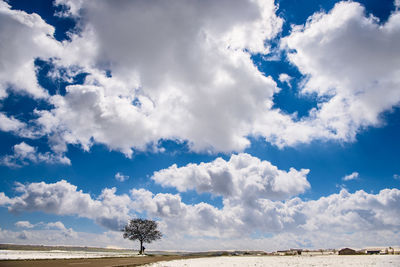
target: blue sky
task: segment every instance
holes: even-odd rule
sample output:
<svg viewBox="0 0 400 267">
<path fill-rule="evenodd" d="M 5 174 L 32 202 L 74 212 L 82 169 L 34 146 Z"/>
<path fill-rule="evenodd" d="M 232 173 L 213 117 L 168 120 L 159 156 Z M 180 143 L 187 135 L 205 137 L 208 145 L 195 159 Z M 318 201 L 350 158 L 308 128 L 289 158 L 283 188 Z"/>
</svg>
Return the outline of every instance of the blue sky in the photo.
<svg viewBox="0 0 400 267">
<path fill-rule="evenodd" d="M 149 245 L 150 249 L 205 250 L 212 249 L 254 249 L 273 250 L 294 247 L 314 248 L 352 246 L 400 246 L 400 164 L 398 155 L 400 127 L 400 60 L 400 3 L 396 1 L 191 1 L 183 3 L 172 1 L 42 1 L 9 1 L 0 3 L 1 60 L 0 73 L 0 243 L 129 247 L 137 245 L 123 239 L 119 231 L 129 218 L 144 217 L 157 220 L 164 235 L 162 241 Z"/>
</svg>

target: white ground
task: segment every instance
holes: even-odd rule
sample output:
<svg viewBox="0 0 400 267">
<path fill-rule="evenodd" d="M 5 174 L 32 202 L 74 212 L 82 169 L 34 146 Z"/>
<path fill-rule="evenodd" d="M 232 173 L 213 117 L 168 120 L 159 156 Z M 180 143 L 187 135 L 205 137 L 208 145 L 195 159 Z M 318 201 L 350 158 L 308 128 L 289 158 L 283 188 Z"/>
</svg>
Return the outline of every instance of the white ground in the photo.
<svg viewBox="0 0 400 267">
<path fill-rule="evenodd" d="M 38 251 L 16 250 L 0 250 L 0 260 L 9 259 L 58 259 L 81 258 L 91 258 L 114 257 L 127 257 L 138 256 L 136 252 L 97 252 L 75 251 Z"/>
<path fill-rule="evenodd" d="M 371 255 L 349 256 L 330 255 L 332 256 L 274 256 L 252 257 L 242 256 L 204 258 L 184 260 L 178 260 L 166 262 L 161 262 L 150 264 L 144 266 L 151 267 L 213 267 L 232 267 L 236 266 L 245 267 L 275 266 L 279 267 L 284 266 L 297 267 L 322 266 L 327 267 L 348 266 L 367 267 L 372 266 L 377 267 L 396 266 L 400 266 L 400 256 L 394 255 Z"/>
</svg>

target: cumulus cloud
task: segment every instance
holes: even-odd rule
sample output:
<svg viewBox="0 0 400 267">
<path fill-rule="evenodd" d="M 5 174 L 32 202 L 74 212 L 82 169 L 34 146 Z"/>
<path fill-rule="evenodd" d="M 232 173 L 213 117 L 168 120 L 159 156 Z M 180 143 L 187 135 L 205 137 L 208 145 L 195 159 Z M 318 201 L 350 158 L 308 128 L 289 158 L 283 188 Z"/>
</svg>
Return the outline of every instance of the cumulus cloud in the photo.
<svg viewBox="0 0 400 267">
<path fill-rule="evenodd" d="M 388 240 L 393 243 L 397 242 L 400 212 L 400 189 L 385 189 L 376 194 L 369 194 L 362 190 L 351 193 L 343 188 L 339 193 L 313 200 L 302 200 L 296 197 L 283 200 L 272 200 L 260 195 L 251 202 L 244 199 L 223 196 L 222 207 L 218 208 L 203 202 L 192 204 L 184 203 L 179 194 L 160 193 L 156 194 L 144 189 L 132 189 L 129 195 L 116 195 L 115 189 L 105 189 L 97 199 L 92 198 L 64 180 L 53 184 L 37 183 L 16 186 L 20 195 L 10 198 L 0 193 L 0 205 L 7 206 L 10 212 L 40 211 L 62 215 L 75 215 L 91 219 L 109 229 L 118 230 L 117 224 L 124 223 L 135 213 L 145 213 L 148 217 L 157 219 L 161 230 L 166 235 L 159 247 L 170 245 L 174 248 L 210 249 L 205 238 L 213 238 L 215 247 L 230 249 L 241 247 L 254 248 L 274 242 L 274 246 L 268 245 L 272 249 L 292 247 L 335 247 L 353 244 L 387 244 Z M 43 231 L 59 231 L 66 243 L 80 241 L 81 234 L 65 227 L 61 221 L 52 223 L 42 223 Z M 3 230 L 0 234 L 0 240 L 10 240 L 6 233 L 16 239 L 23 237 Z M 31 239 L 38 238 L 36 230 L 29 230 L 24 233 L 25 237 Z M 193 238 L 200 241 L 193 244 Z M 242 244 L 238 240 L 245 240 Z M 258 237 L 252 238 L 255 233 Z M 25 222 L 19 224 L 29 225 Z M 88 240 L 81 244 L 87 244 Z"/>
<path fill-rule="evenodd" d="M 258 70 L 251 58 L 253 53 L 269 54 L 268 42 L 281 31 L 283 20 L 277 16 L 274 1 L 194 1 L 179 3 L 172 1 L 122 2 L 118 4 L 108 2 L 59 0 L 54 3 L 65 8 L 59 15 L 77 18 L 77 33 L 70 33 L 70 40 L 59 43 L 52 37 L 55 30 L 37 15 L 9 9 L 9 5 L 1 2 L 3 35 L 13 37 L 2 40 L 9 51 L 0 54 L 8 66 L 0 80 L 4 98 L 7 94 L 6 89 L 26 92 L 33 97 L 44 97 L 53 108 L 49 110 L 34 110 L 36 118 L 28 123 L 39 129 L 35 133 L 47 137 L 51 148 L 57 153 L 65 153 L 68 144 L 80 145 L 87 151 L 95 143 L 100 143 L 131 157 L 134 150 L 162 150 L 158 145 L 160 140 L 186 141 L 192 151 L 225 152 L 242 151 L 250 145 L 249 136 L 262 137 L 267 141 L 280 147 L 331 139 L 353 141 L 359 131 L 369 126 L 382 126 L 381 114 L 398 105 L 400 101 L 398 73 L 400 66 L 396 56 L 399 52 L 399 12 L 395 10 L 384 24 L 379 24 L 376 18 L 366 16 L 364 7 L 354 2 L 340 2 L 328 13 L 318 13 L 311 16 L 305 25 L 295 26 L 290 35 L 281 40 L 281 48 L 287 51 L 289 61 L 307 77 L 302 83 L 302 94 L 317 94 L 318 107 L 310 111 L 308 116 L 298 119 L 296 113 L 287 114 L 273 107 L 273 96 L 280 90 L 272 78 Z M 66 88 L 66 95 L 50 96 L 38 85 L 33 62 L 37 57 L 51 60 L 56 69 L 60 68 L 72 73 L 84 72 L 88 74 L 82 85 L 73 84 Z M 15 118 L 0 116 L 1 130 L 15 132 L 21 125 Z M 290 85 L 290 77 L 283 72 L 278 79 Z M 9 45 L 13 39 L 18 46 Z M 20 73 L 24 73 L 24 79 L 19 79 Z"/>
<path fill-rule="evenodd" d="M 14 154 L 3 156 L 0 160 L 0 164 L 11 167 L 20 167 L 29 163 L 29 162 L 34 163 L 39 163 L 43 162 L 49 164 L 64 164 L 69 165 L 71 164 L 70 159 L 65 156 L 61 154 L 54 154 L 49 152 L 43 153 L 38 152 L 36 147 L 32 147 L 24 142 L 20 142 L 22 143 L 14 145 L 13 150 Z"/>
<path fill-rule="evenodd" d="M 266 199 L 258 199 L 257 204 L 250 207 L 243 203 L 231 203 L 224 200 L 224 207 L 220 209 L 205 203 L 191 205 L 183 204 L 179 195 L 165 194 L 154 194 L 144 189 L 131 191 L 134 200 L 144 200 L 137 202 L 142 211 L 147 211 L 150 216 L 161 219 L 161 227 L 169 238 L 176 238 L 184 233 L 192 237 L 201 238 L 205 236 L 215 238 L 221 242 L 250 235 L 254 233 L 263 234 L 271 234 L 274 239 L 287 233 L 291 235 L 291 242 L 295 242 L 299 235 L 312 236 L 313 243 L 307 245 L 315 247 L 322 244 L 319 236 L 332 235 L 339 237 L 334 241 L 343 245 L 350 242 L 362 244 L 348 238 L 358 236 L 360 232 L 365 234 L 363 240 L 368 239 L 371 243 L 376 232 L 383 231 L 397 231 L 400 225 L 397 219 L 400 214 L 400 210 L 397 206 L 400 200 L 400 189 L 385 189 L 375 195 L 367 193 L 361 190 L 354 193 L 350 193 L 343 189 L 339 194 L 335 194 L 312 201 L 303 201 L 297 198 L 284 201 L 273 201 Z M 305 242 L 302 246 L 306 246 Z"/>
<path fill-rule="evenodd" d="M 280 170 L 267 161 L 263 161 L 248 154 L 242 153 L 237 155 L 232 155 L 229 162 L 219 158 L 209 163 L 193 164 L 178 168 L 175 164 L 167 168 L 154 173 L 152 179 L 163 186 L 170 186 L 175 187 L 181 192 L 194 189 L 199 193 L 207 192 L 227 198 L 238 198 L 249 202 L 261 198 L 266 198 L 274 200 L 281 200 L 302 193 L 310 187 L 306 177 L 309 172 L 308 168 L 298 171 L 292 168 L 288 172 Z"/>
<path fill-rule="evenodd" d="M 1 38 L 0 43 L 1 48 L 0 55 L 2 63 L 0 66 L 0 99 L 4 98 L 8 95 L 7 90 L 24 93 L 36 98 L 44 98 L 48 96 L 47 92 L 39 86 L 36 75 L 34 61 L 36 58 L 40 57 L 45 59 L 57 55 L 59 50 L 59 43 L 53 39 L 54 28 L 48 24 L 37 14 L 27 14 L 26 12 L 15 10 L 11 10 L 9 4 L 0 0 L 0 35 L 8 38 Z"/>
<path fill-rule="evenodd" d="M 225 151 L 242 150 L 249 145 L 247 136 L 258 113 L 263 112 L 272 106 L 272 95 L 279 90 L 273 80 L 259 72 L 252 62 L 250 53 L 267 53 L 269 49 L 264 40 L 272 38 L 281 30 L 282 20 L 276 16 L 274 1 L 218 1 L 177 3 L 173 1 L 122 2 L 117 5 L 106 2 L 87 1 L 81 2 L 57 1 L 75 15 L 80 8 L 85 17 L 79 27 L 83 30 L 77 35 L 71 35 L 71 42 L 64 45 L 64 54 L 56 63 L 62 65 L 78 64 L 89 74 L 83 85 L 72 85 L 67 88 L 67 96 L 54 96 L 49 100 L 55 108 L 50 111 L 39 111 L 37 123 L 43 128 L 45 134 L 55 136 L 59 143 L 81 144 L 84 149 L 89 149 L 93 142 L 102 143 L 131 157 L 132 149 L 143 150 L 156 146 L 160 139 L 185 140 L 193 150 Z M 111 70 L 112 77 L 107 76 L 98 66 Z M 103 21 L 113 21 L 113 26 L 105 25 Z M 66 145 L 57 145 L 58 149 Z M 146 30 L 141 26 L 146 24 Z"/>
<path fill-rule="evenodd" d="M 291 83 L 290 83 L 293 78 L 294 77 L 292 77 L 285 73 L 281 73 L 278 78 L 280 82 L 285 83 L 290 87 L 291 87 Z"/>
<path fill-rule="evenodd" d="M 55 222 L 49 222 L 47 223 L 41 222 L 34 224 L 33 224 L 28 221 L 19 221 L 15 223 L 15 227 L 16 226 L 20 228 L 30 228 L 39 227 L 43 227 L 47 229 L 52 229 L 67 230 L 67 229 L 63 223 L 59 221 Z"/>
<path fill-rule="evenodd" d="M 358 172 L 354 172 L 350 174 L 343 177 L 342 180 L 344 181 L 348 181 L 358 179 L 359 175 L 359 173 Z"/>
<path fill-rule="evenodd" d="M 32 235 L 30 234 L 32 233 L 25 230 L 24 230 L 20 232 L 19 232 L 16 237 L 18 237 L 16 238 L 24 241 L 25 241 L 31 238 Z"/>
<path fill-rule="evenodd" d="M 12 116 L 8 116 L 4 113 L 0 111 L 0 131 L 9 132 L 10 132 L 20 137 L 29 138 L 35 138 L 41 136 L 42 134 L 26 123 L 19 120 Z"/>
<path fill-rule="evenodd" d="M 83 2 L 83 0 L 73 0 L 75 1 L 67 0 L 56 0 L 52 3 L 56 6 L 60 6 L 64 9 L 59 12 L 55 14 L 58 16 L 63 17 L 77 17 L 79 16 L 79 12 L 82 6 Z"/>
<path fill-rule="evenodd" d="M 298 67 L 302 74 L 307 76 L 301 93 L 307 94 L 311 93 L 321 97 L 321 101 L 317 109 L 313 109 L 309 114 L 313 119 L 310 123 L 316 123 L 329 131 L 324 136 L 347 141 L 354 140 L 358 131 L 369 126 L 382 126 L 381 114 L 385 111 L 389 111 L 400 103 L 400 82 L 399 78 L 400 62 L 397 56 L 400 52 L 400 12 L 393 12 L 385 24 L 379 24 L 378 19 L 372 16 L 366 16 L 364 7 L 357 2 L 340 2 L 328 13 L 318 13 L 313 15 L 304 26 L 298 26 L 294 27 L 291 34 L 282 40 L 282 45 L 288 49 L 288 57 L 291 63 Z"/>
<path fill-rule="evenodd" d="M 37 233 L 41 233 L 40 232 L 48 234 L 50 232 L 42 229 L 52 229 L 58 231 L 51 231 L 52 236 L 59 236 L 61 235 L 66 238 L 70 239 L 74 239 L 77 237 L 77 233 L 71 228 L 66 228 L 64 224 L 60 221 L 54 222 L 47 222 L 49 223 L 40 222 L 32 225 L 29 221 L 19 221 L 14 224 L 19 228 L 26 228 L 30 229 L 34 228 L 39 229 L 41 228 L 41 230 L 22 230 L 19 234 L 15 235 L 17 239 L 23 240 L 25 241 L 29 239 L 33 239 L 33 242 L 38 242 L 38 238 Z M 4 237 L 1 236 L 1 228 L 0 230 L 0 240 L 4 241 Z M 47 243 L 49 240 L 48 236 L 45 242 Z"/>
<path fill-rule="evenodd" d="M 19 221 L 15 223 L 15 227 L 16 226 L 20 228 L 32 228 L 35 226 L 28 221 Z"/>
<path fill-rule="evenodd" d="M 61 230 L 66 230 L 66 228 L 64 224 L 62 222 L 58 221 L 56 222 L 50 222 L 46 224 L 46 227 L 50 229 L 51 228 L 53 228 Z"/>
<path fill-rule="evenodd" d="M 324 230 L 334 232 L 341 232 L 345 230 L 349 232 L 360 231 L 368 229 L 380 230 L 389 229 L 394 230 L 399 229 L 400 224 L 396 221 L 400 214 L 400 209 L 396 207 L 400 199 L 400 190 L 396 189 L 386 189 L 382 190 L 376 195 L 366 193 L 362 189 L 352 194 L 342 188 L 341 193 L 331 195 L 327 197 L 323 197 L 315 201 L 304 202 L 304 213 L 308 215 L 308 222 L 301 227 L 308 230 Z"/>
<path fill-rule="evenodd" d="M 399 224 L 392 218 L 398 218 L 400 210 L 393 206 L 400 201 L 400 191 L 396 189 L 388 190 L 383 190 L 377 195 L 369 194 L 361 190 L 351 194 L 343 188 L 339 194 L 335 194 L 312 201 L 304 201 L 292 196 L 303 193 L 309 186 L 305 177 L 309 170 L 296 171 L 292 169 L 288 172 L 279 170 L 268 162 L 259 160 L 247 154 L 233 155 L 228 162 L 219 158 L 210 163 L 192 164 L 179 168 L 175 165 L 168 168 L 154 173 L 152 179 L 163 186 L 172 186 L 181 192 L 194 189 L 199 193 L 207 192 L 216 195 L 222 196 L 223 207 L 219 209 L 206 203 L 201 203 L 189 205 L 182 202 L 180 195 L 166 194 L 155 194 L 143 189 L 139 190 L 133 189 L 131 193 L 141 211 L 147 211 L 149 215 L 163 219 L 165 231 L 178 233 L 180 229 L 185 229 L 194 236 L 198 237 L 211 235 L 221 238 L 230 238 L 249 235 L 254 232 L 261 233 L 272 233 L 277 236 L 283 232 L 289 232 L 296 236 L 300 233 L 317 231 L 321 233 L 325 231 L 342 235 L 344 230 L 348 232 L 369 229 L 375 231 L 388 229 L 395 230 L 399 228 Z"/>
<path fill-rule="evenodd" d="M 129 179 L 129 176 L 125 175 L 121 174 L 123 173 L 117 172 L 115 175 L 115 179 L 118 181 L 123 182 Z"/>
<path fill-rule="evenodd" d="M 12 117 L 7 117 L 4 113 L 0 112 L 0 129 L 1 131 L 10 132 L 18 132 L 19 129 L 24 128 L 25 128 L 25 124 L 22 122 Z"/>
<path fill-rule="evenodd" d="M 91 219 L 108 229 L 118 230 L 129 220 L 129 207 L 131 203 L 131 199 L 126 195 L 115 195 L 116 188 L 105 188 L 97 199 L 92 199 L 90 195 L 77 190 L 77 187 L 64 180 L 58 182 L 48 184 L 43 182 L 37 183 L 32 183 L 25 185 L 18 183 L 15 190 L 21 194 L 13 198 L 10 198 L 0 193 L 0 205 L 7 206 L 9 211 L 15 213 L 39 211 L 53 214 L 64 215 L 74 215 Z"/>
<path fill-rule="evenodd" d="M 132 241 L 123 239 L 120 232 L 112 231 L 107 231 L 103 233 L 95 233 L 79 232 L 68 227 L 67 231 L 56 229 L 32 229 L 24 230 L 24 232 L 7 230 L 7 229 L 0 229 L 0 239 L 2 243 L 27 245 L 28 244 L 35 245 L 39 244 L 46 245 L 52 245 L 59 246 L 60 244 L 70 246 L 76 246 L 107 247 L 132 248 Z M 68 230 L 72 234 L 68 234 Z"/>
</svg>

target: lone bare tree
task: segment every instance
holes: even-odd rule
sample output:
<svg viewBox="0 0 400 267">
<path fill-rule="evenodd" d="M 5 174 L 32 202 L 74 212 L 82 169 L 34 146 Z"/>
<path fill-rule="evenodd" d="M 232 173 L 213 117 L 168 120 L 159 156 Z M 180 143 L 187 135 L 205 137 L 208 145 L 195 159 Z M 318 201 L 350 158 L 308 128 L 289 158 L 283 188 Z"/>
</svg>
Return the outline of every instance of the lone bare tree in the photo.
<svg viewBox="0 0 400 267">
<path fill-rule="evenodd" d="M 143 243 L 150 243 L 155 240 L 161 239 L 162 235 L 160 231 L 157 230 L 157 224 L 155 221 L 144 219 L 133 219 L 124 227 L 123 232 L 123 238 L 131 240 L 139 240 L 140 244 L 140 254 L 144 253 Z"/>
</svg>

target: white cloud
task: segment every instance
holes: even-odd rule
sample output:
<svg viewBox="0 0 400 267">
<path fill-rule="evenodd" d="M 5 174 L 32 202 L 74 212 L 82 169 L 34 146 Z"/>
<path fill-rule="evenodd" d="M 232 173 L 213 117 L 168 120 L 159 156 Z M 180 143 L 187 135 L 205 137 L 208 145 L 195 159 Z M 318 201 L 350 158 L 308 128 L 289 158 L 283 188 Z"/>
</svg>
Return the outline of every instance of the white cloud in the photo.
<svg viewBox="0 0 400 267">
<path fill-rule="evenodd" d="M 50 222 L 46 224 L 46 227 L 50 229 L 52 228 L 62 230 L 66 230 L 66 228 L 64 224 L 62 222 L 58 221 L 56 222 Z"/>
<path fill-rule="evenodd" d="M 14 134 L 21 137 L 28 138 L 35 138 L 42 135 L 41 134 L 31 127 L 30 127 L 25 123 L 19 120 L 12 116 L 8 117 L 5 113 L 1 112 L 0 113 L 0 131 L 8 132 L 12 132 Z"/>
<path fill-rule="evenodd" d="M 221 1 L 176 3 L 167 1 L 162 3 L 128 1 L 117 5 L 106 2 L 57 0 L 55 4 L 64 6 L 63 16 L 71 16 L 78 21 L 79 33 L 70 33 L 71 40 L 58 43 L 52 36 L 55 30 L 35 14 L 29 15 L 21 11 L 10 10 L 8 4 L 2 2 L 3 36 L 11 35 L 19 46 L 10 46 L 8 38 L 2 40 L 9 51 L 0 55 L 8 68 L 0 78 L 1 85 L 13 84 L 12 90 L 22 90 L 36 97 L 45 97 L 54 108 L 50 110 L 35 110 L 36 119 L 29 122 L 31 134 L 46 136 L 52 149 L 57 153 L 66 152 L 68 144 L 81 145 L 86 151 L 95 143 L 100 143 L 131 157 L 134 150 L 162 150 L 157 143 L 163 139 L 186 141 L 193 151 L 223 152 L 242 151 L 250 145 L 249 136 L 261 137 L 271 143 L 281 147 L 311 142 L 315 139 L 353 141 L 359 131 L 367 127 L 382 125 L 381 114 L 399 104 L 400 100 L 398 72 L 400 65 L 395 55 L 399 54 L 400 12 L 393 12 L 387 22 L 381 26 L 374 17 L 366 17 L 364 8 L 356 2 L 340 2 L 327 14 L 321 13 L 311 16 L 306 25 L 294 27 L 291 34 L 282 40 L 282 49 L 288 49 L 288 59 L 307 77 L 302 93 L 318 94 L 318 107 L 310 111 L 309 116 L 298 119 L 296 114 L 287 114 L 273 107 L 273 96 L 280 90 L 272 79 L 259 71 L 251 60 L 251 53 L 268 54 L 269 47 L 266 43 L 280 32 L 283 20 L 276 16 L 274 1 Z M 55 65 L 73 73 L 81 71 L 89 74 L 82 85 L 69 85 L 65 96 L 58 95 L 49 97 L 37 84 L 32 62 L 36 57 L 51 58 Z M 0 115 L 0 128 L 6 131 L 16 131 L 18 120 Z M 281 73 L 280 80 L 289 84 L 290 77 Z M 107 76 L 105 70 L 111 70 L 112 77 Z M 20 72 L 24 74 L 24 79 L 17 78 Z M 3 97 L 7 95 L 3 85 Z"/>
<path fill-rule="evenodd" d="M 257 158 L 245 153 L 236 155 L 232 155 L 229 161 L 218 158 L 210 163 L 192 164 L 178 168 L 175 164 L 167 168 L 154 173 L 152 179 L 163 186 L 171 186 L 175 187 L 181 192 L 195 189 L 199 193 L 207 192 L 229 199 L 237 198 L 250 203 L 261 198 L 265 198 L 275 200 L 279 200 L 303 193 L 303 192 L 311 187 L 306 178 L 309 170 L 305 169 L 298 171 L 292 168 L 288 172 L 280 170 L 267 161 L 262 161 Z"/>
<path fill-rule="evenodd" d="M 347 181 L 354 180 L 359 178 L 359 174 L 358 172 L 354 172 L 350 174 L 343 177 L 342 179 L 343 181 Z"/>
<path fill-rule="evenodd" d="M 40 87 L 37 80 L 34 63 L 34 60 L 39 57 L 44 58 L 48 58 L 57 54 L 59 50 L 59 44 L 53 39 L 54 28 L 48 24 L 38 15 L 34 13 L 28 15 L 25 11 L 11 10 L 9 4 L 0 0 L 0 25 L 1 23 L 0 36 L 7 36 L 7 38 L 1 38 L 0 43 L 1 48 L 0 55 L 2 63 L 0 66 L 0 99 L 8 95 L 7 90 L 26 93 L 36 98 L 43 98 L 48 96 L 47 92 Z"/>
<path fill-rule="evenodd" d="M 399 242 L 393 237 L 398 236 L 397 231 L 400 225 L 397 219 L 400 214 L 398 206 L 400 199 L 400 189 L 385 189 L 375 195 L 367 193 L 361 190 L 352 194 L 345 190 L 341 190 L 340 194 L 335 194 L 312 201 L 303 201 L 297 198 L 284 202 L 259 199 L 256 206 L 249 207 L 244 203 L 230 203 L 224 200 L 224 207 L 219 209 L 205 203 L 191 205 L 183 204 L 179 195 L 163 194 L 155 195 L 148 191 L 143 190 L 132 190 L 133 199 L 144 201 L 134 202 L 150 216 L 161 219 L 160 225 L 167 238 L 165 243 L 169 244 L 176 240 L 182 240 L 178 243 L 186 245 L 177 247 L 188 249 L 199 246 L 204 238 L 213 238 L 213 248 L 207 247 L 204 243 L 201 249 L 224 248 L 228 249 L 247 248 L 261 248 L 250 241 L 263 244 L 273 248 L 304 247 L 323 247 L 360 246 L 382 244 L 396 244 Z M 256 232 L 258 236 L 255 240 L 248 237 Z M 248 239 L 246 243 L 238 244 L 238 240 Z M 267 238 L 262 238 L 266 234 L 273 237 Z M 380 233 L 384 234 L 385 238 L 379 237 Z M 195 245 L 189 243 L 196 239 Z M 190 238 L 185 241 L 184 235 Z M 274 240 L 274 245 L 268 244 Z"/>
<path fill-rule="evenodd" d="M 118 181 L 123 182 L 129 179 L 129 176 L 125 175 L 121 174 L 123 173 L 117 172 L 115 175 L 115 179 Z"/>
<path fill-rule="evenodd" d="M 291 83 L 290 83 L 293 78 L 294 77 L 292 77 L 285 73 L 281 73 L 279 76 L 279 78 L 278 78 L 280 82 L 285 83 L 290 87 L 291 87 Z"/>
<path fill-rule="evenodd" d="M 221 1 L 177 3 L 173 2 L 153 3 L 124 2 L 117 5 L 106 2 L 84 1 L 80 5 L 67 1 L 57 1 L 71 8 L 70 12 L 77 15 L 76 9 L 82 8 L 86 17 L 81 23 L 82 32 L 71 37 L 72 42 L 64 44 L 64 54 L 56 63 L 67 67 L 76 63 L 90 74 L 83 85 L 68 86 L 66 97 L 56 96 L 49 99 L 55 107 L 52 111 L 39 111 L 37 123 L 43 127 L 44 134 L 49 134 L 57 140 L 56 149 L 66 149 L 65 144 L 79 144 L 88 150 L 93 142 L 103 143 L 112 149 L 121 151 L 130 157 L 133 149 L 144 150 L 156 146 L 160 139 L 187 140 L 192 150 L 226 151 L 242 150 L 249 145 L 248 134 L 257 114 L 268 110 L 272 105 L 272 95 L 279 90 L 274 81 L 260 73 L 254 65 L 248 52 L 265 53 L 269 50 L 264 41 L 275 36 L 281 29 L 282 20 L 276 16 L 274 1 Z M 104 71 L 98 70 L 98 65 L 112 70 L 112 77 L 106 77 Z M 103 24 L 105 20 L 113 22 L 113 26 Z M 146 24 L 146 30 L 141 26 Z"/>
<path fill-rule="evenodd" d="M 393 177 L 394 179 L 399 180 L 400 180 L 400 175 L 396 174 L 394 174 Z"/>
<path fill-rule="evenodd" d="M 15 223 L 16 226 L 20 228 L 32 228 L 35 226 L 28 221 L 19 221 Z"/>
<path fill-rule="evenodd" d="M 65 17 L 77 17 L 79 16 L 79 12 L 82 6 L 83 2 L 83 0 L 76 0 L 72 1 L 68 0 L 56 0 L 52 3 L 56 6 L 60 6 L 63 7 L 63 10 L 55 14 L 58 16 Z"/>
<path fill-rule="evenodd" d="M 22 143 L 14 145 L 13 150 L 14 154 L 3 156 L 0 160 L 0 165 L 3 165 L 11 167 L 20 167 L 29 163 L 39 163 L 43 162 L 49 164 L 63 164 L 70 165 L 71 163 L 69 159 L 65 155 L 59 154 L 54 154 L 49 152 L 43 153 L 38 152 L 36 147 L 32 147 L 24 142 L 20 142 Z"/>
<path fill-rule="evenodd" d="M 386 246 L 390 243 L 397 247 L 400 234 L 385 230 L 371 232 L 367 231 L 363 232 L 331 235 L 332 234 L 324 232 L 295 234 L 291 233 L 281 233 L 271 237 L 255 238 L 243 237 L 236 239 L 213 239 L 210 243 L 210 238 L 206 237 L 193 239 L 177 238 L 168 238 L 164 237 L 160 240 L 146 245 L 146 249 L 151 250 L 176 250 L 197 251 L 231 249 L 241 250 L 255 249 L 260 250 L 273 251 L 295 247 L 316 248 L 339 248 L 347 246 L 358 248 L 370 246 Z M 74 245 L 98 247 L 113 247 L 137 249 L 139 244 L 123 238 L 120 232 L 110 231 L 102 233 L 98 233 L 76 232 L 76 237 L 66 236 L 59 230 L 25 230 L 24 234 L 30 238 L 22 240 L 17 237 L 22 233 L 0 228 L 0 241 L 3 243 L 26 244 L 60 245 Z"/>
<path fill-rule="evenodd" d="M 70 228 L 66 230 L 68 231 L 56 229 L 44 229 L 24 230 L 23 232 L 4 229 L 0 229 L 0 241 L 3 243 L 21 244 L 25 245 L 28 244 L 35 245 L 39 244 L 44 245 L 50 245 L 61 246 L 59 245 L 75 246 L 108 247 L 138 248 L 136 244 L 129 240 L 123 239 L 121 232 L 111 231 L 107 231 L 103 233 L 96 233 L 78 232 Z"/>
<path fill-rule="evenodd" d="M 32 183 L 25 185 L 21 184 L 17 184 L 16 191 L 22 195 L 13 198 L 9 198 L 3 194 L 0 194 L 0 203 L 4 206 L 8 206 L 8 211 L 16 213 L 25 212 L 40 211 L 53 214 L 64 215 L 75 215 L 92 219 L 100 225 L 113 230 L 119 230 L 126 223 L 129 218 L 129 207 L 131 204 L 131 199 L 126 195 L 115 195 L 116 188 L 105 188 L 97 199 L 92 199 L 90 195 L 77 190 L 76 186 L 72 185 L 64 180 L 58 182 L 48 184 L 43 182 L 37 183 Z"/>
<path fill-rule="evenodd" d="M 52 235 L 61 235 L 64 237 L 72 239 L 77 237 L 77 233 L 71 228 L 66 228 L 64 224 L 60 221 L 54 222 L 47 222 L 49 223 L 40 222 L 36 224 L 32 224 L 28 221 L 19 221 L 14 224 L 19 228 L 27 228 L 32 229 L 30 228 L 54 229 L 59 231 L 52 231 Z M 38 238 L 37 233 L 47 233 L 50 231 L 40 230 L 28 231 L 24 230 L 17 235 L 16 234 L 17 239 L 20 239 L 24 241 L 34 238 L 34 242 L 38 242 L 39 236 Z M 46 237 L 46 243 L 50 240 Z M 0 241 L 1 239 L 1 233 L 0 234 Z M 12 243 L 18 243 L 17 241 Z M 1 228 L 0 231 L 1 232 Z"/>
<path fill-rule="evenodd" d="M 385 189 L 376 194 L 370 194 L 361 190 L 351 193 L 343 189 L 340 193 L 307 201 L 294 198 L 283 201 L 274 201 L 261 196 L 251 202 L 244 199 L 223 196 L 222 207 L 218 208 L 206 203 L 185 204 L 179 194 L 153 193 L 144 189 L 131 189 L 131 195 L 115 195 L 115 189 L 105 189 L 97 199 L 92 198 L 64 180 L 53 184 L 37 183 L 18 185 L 17 190 L 21 195 L 10 198 L 0 193 L 0 204 L 7 207 L 12 212 L 39 211 L 62 215 L 76 215 L 88 218 L 110 229 L 116 230 L 137 212 L 146 214 L 151 218 L 157 218 L 161 230 L 164 234 L 164 239 L 151 246 L 155 248 L 196 250 L 252 248 L 257 249 L 275 249 L 293 247 L 330 247 L 398 244 L 398 236 L 400 209 L 400 189 Z M 61 221 L 52 223 L 42 223 L 44 230 L 27 230 L 22 235 L 6 230 L 0 231 L 0 241 L 24 239 L 27 243 L 44 240 L 37 234 L 41 231 L 55 231 L 56 235 L 63 235 L 58 244 L 84 244 L 109 241 L 109 245 L 119 241 L 124 246 L 128 247 L 130 242 L 124 242 L 120 232 L 96 235 L 78 233 L 65 227 Z M 51 238 L 44 244 L 51 244 L 57 241 Z M 103 236 L 113 236 L 112 242 Z M 92 238 L 84 241 L 81 239 L 85 236 Z M 205 241 L 213 238 L 212 245 Z"/>
<path fill-rule="evenodd" d="M 354 140 L 359 131 L 369 126 L 381 126 L 383 122 L 380 116 L 384 111 L 389 111 L 400 103 L 400 81 L 399 77 L 400 63 L 396 55 L 400 54 L 400 12 L 393 12 L 386 23 L 381 26 L 375 17 L 365 15 L 365 8 L 356 2 L 339 2 L 328 14 L 322 13 L 314 14 L 308 21 L 305 26 L 294 27 L 292 33 L 282 41 L 284 47 L 289 48 L 288 58 L 307 77 L 302 91 L 304 94 L 311 93 L 317 94 L 321 99 L 317 109 L 312 110 L 310 117 L 314 118 L 310 122 L 321 126 L 328 131 L 322 136 L 347 141 Z M 322 102 L 325 98 L 330 98 L 327 102 Z"/>
<path fill-rule="evenodd" d="M 18 132 L 20 128 L 25 128 L 25 124 L 16 119 L 12 117 L 7 117 L 4 113 L 0 112 L 0 130 L 3 131 L 7 132 L 11 131 L 14 132 Z"/>
</svg>

